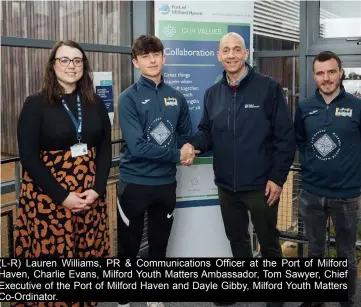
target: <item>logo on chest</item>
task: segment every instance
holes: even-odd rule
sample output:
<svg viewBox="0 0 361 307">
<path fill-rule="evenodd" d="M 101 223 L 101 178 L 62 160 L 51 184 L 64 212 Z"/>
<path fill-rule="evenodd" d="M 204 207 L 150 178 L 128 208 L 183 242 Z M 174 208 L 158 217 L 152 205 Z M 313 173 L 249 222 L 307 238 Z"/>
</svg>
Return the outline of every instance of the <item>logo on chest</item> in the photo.
<svg viewBox="0 0 361 307">
<path fill-rule="evenodd" d="M 338 135 L 334 132 L 329 134 L 324 130 L 321 130 L 314 134 L 314 135 L 311 140 L 311 143 L 314 150 L 316 154 L 316 157 L 321 160 L 326 161 L 333 159 L 338 155 L 341 148 L 341 141 Z"/>
<path fill-rule="evenodd" d="M 243 107 L 245 108 L 254 109 L 254 108 L 258 108 L 261 106 L 257 105 L 251 104 L 247 104 Z"/>
<path fill-rule="evenodd" d="M 335 116 L 340 117 L 338 116 L 347 117 L 352 117 L 352 109 L 350 108 L 336 108 L 335 115 Z"/>
<path fill-rule="evenodd" d="M 164 98 L 165 106 L 177 106 L 177 99 L 173 97 L 166 97 L 168 98 Z"/>
<path fill-rule="evenodd" d="M 168 147 L 171 142 L 173 138 L 174 129 L 173 126 L 169 120 L 167 120 L 163 122 L 161 118 L 156 118 L 156 119 L 152 121 L 147 130 L 147 139 L 150 143 L 152 139 L 155 140 L 158 145 L 164 147 Z"/>
<path fill-rule="evenodd" d="M 151 99 L 146 99 L 143 101 L 140 102 L 143 104 L 147 104 L 150 100 Z"/>
</svg>

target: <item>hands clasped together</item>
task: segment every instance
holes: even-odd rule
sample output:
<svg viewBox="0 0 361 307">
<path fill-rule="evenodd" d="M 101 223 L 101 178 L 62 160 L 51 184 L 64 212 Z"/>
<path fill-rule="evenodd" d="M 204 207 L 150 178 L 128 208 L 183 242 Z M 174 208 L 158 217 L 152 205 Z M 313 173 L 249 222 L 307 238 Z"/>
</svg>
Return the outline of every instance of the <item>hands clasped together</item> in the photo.
<svg viewBox="0 0 361 307">
<path fill-rule="evenodd" d="M 69 209 L 74 213 L 76 213 L 82 211 L 86 211 L 90 209 L 92 205 L 99 196 L 97 192 L 95 192 L 92 188 L 81 193 L 74 192 L 70 192 L 67 198 L 63 201 L 62 205 Z"/>
<path fill-rule="evenodd" d="M 181 160 L 182 165 L 188 166 L 192 165 L 194 160 L 196 157 L 196 155 L 200 154 L 200 151 L 194 149 L 193 145 L 192 145 L 188 143 L 184 145 L 183 146 L 181 149 L 180 162 Z"/>
</svg>

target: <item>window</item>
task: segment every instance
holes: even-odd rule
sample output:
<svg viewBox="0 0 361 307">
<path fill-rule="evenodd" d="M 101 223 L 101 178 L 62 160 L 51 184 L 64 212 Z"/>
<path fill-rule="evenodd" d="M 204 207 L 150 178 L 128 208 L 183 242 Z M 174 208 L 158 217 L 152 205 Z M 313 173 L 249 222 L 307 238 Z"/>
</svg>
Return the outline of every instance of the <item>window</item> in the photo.
<svg viewBox="0 0 361 307">
<path fill-rule="evenodd" d="M 255 51 L 272 51 L 297 50 L 299 43 L 299 1 L 254 1 L 254 42 L 253 46 Z"/>
<path fill-rule="evenodd" d="M 298 103 L 299 91 L 299 57 L 266 57 L 256 59 L 257 67 L 256 65 L 256 70 L 261 73 L 269 76 L 280 82 L 286 96 L 289 109 L 292 115 L 294 115 L 295 109 Z"/>
<path fill-rule="evenodd" d="M 114 114 L 115 113 L 113 126 L 112 127 L 112 140 L 119 140 L 121 137 L 121 132 L 119 128 L 117 106 L 118 97 L 122 91 L 126 89 L 131 84 L 132 80 L 132 71 L 131 56 L 129 55 L 109 53 L 89 52 L 86 52 L 90 62 L 93 71 L 112 71 L 113 83 Z M 118 144 L 113 146 L 113 156 L 119 156 L 120 149 L 120 145 Z"/>
<path fill-rule="evenodd" d="M 320 0 L 320 37 L 325 38 L 353 37 L 361 37 L 361 1 L 330 1 Z"/>
</svg>

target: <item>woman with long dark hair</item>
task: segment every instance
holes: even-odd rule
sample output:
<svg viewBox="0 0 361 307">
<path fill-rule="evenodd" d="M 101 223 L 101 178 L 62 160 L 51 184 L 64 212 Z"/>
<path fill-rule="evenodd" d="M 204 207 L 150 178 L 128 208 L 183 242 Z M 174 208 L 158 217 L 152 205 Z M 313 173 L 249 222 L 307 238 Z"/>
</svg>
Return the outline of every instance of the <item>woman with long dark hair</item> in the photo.
<svg viewBox="0 0 361 307">
<path fill-rule="evenodd" d="M 110 244 L 109 239 L 105 198 L 107 180 L 111 163 L 111 126 L 106 107 L 99 97 L 95 95 L 89 62 L 83 50 L 77 43 L 68 40 L 57 42 L 50 54 L 45 70 L 41 91 L 26 98 L 18 123 L 18 142 L 20 159 L 23 167 L 23 175 L 18 212 L 15 249 L 16 257 L 35 258 L 46 256 L 83 258 L 108 256 Z M 64 306 L 64 303 L 53 302 L 50 306 Z M 38 303 L 37 306 L 47 306 L 47 303 Z M 69 303 L 71 307 L 77 303 Z"/>
</svg>

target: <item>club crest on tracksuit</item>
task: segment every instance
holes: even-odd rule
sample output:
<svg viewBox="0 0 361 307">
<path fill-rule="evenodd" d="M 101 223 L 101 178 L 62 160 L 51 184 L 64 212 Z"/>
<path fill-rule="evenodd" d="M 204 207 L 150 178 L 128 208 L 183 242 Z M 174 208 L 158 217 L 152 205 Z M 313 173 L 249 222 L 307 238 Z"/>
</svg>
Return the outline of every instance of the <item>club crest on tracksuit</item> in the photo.
<svg viewBox="0 0 361 307">
<path fill-rule="evenodd" d="M 164 97 L 165 106 L 175 106 L 179 105 L 177 103 L 177 99 L 173 97 L 166 97 L 165 99 Z"/>
</svg>

